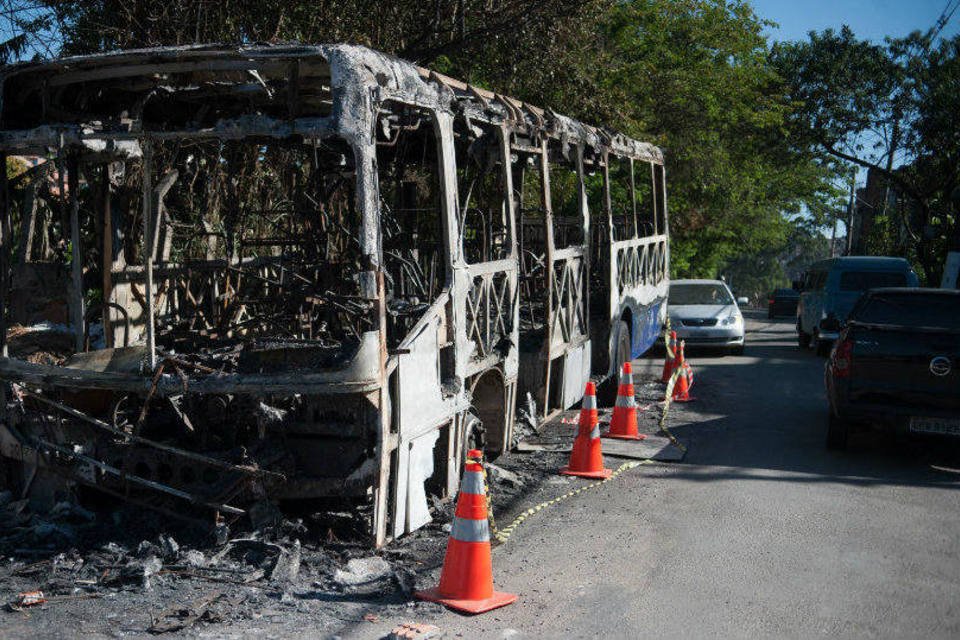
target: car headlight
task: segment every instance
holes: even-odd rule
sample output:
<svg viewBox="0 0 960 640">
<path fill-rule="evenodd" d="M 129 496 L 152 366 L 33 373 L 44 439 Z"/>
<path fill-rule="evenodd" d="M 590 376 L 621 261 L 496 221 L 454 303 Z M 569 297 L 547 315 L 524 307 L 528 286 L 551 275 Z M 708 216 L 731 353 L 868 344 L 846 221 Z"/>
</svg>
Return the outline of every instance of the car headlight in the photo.
<svg viewBox="0 0 960 640">
<path fill-rule="evenodd" d="M 738 314 L 732 314 L 721 320 L 721 326 L 727 326 L 734 325 L 740 321 L 742 317 Z"/>
</svg>

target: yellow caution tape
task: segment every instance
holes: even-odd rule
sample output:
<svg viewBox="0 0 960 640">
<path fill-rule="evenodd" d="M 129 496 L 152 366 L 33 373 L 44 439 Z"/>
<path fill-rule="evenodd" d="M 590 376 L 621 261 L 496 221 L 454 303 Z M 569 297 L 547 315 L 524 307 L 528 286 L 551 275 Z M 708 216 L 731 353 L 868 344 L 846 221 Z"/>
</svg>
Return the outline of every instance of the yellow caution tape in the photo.
<svg viewBox="0 0 960 640">
<path fill-rule="evenodd" d="M 687 450 L 685 446 L 677 440 L 675 436 L 670 432 L 667 426 L 667 420 L 670 407 L 672 403 L 673 391 L 677 381 L 680 375 L 684 374 L 682 367 L 677 367 L 668 382 L 665 393 L 664 407 L 659 424 L 659 429 L 666 433 L 672 444 L 680 449 L 685 453 Z"/>
<path fill-rule="evenodd" d="M 629 461 L 619 466 L 608 478 L 581 486 L 557 497 L 529 508 L 517 516 L 509 525 L 502 529 L 498 529 L 494 516 L 487 478 L 486 468 L 480 460 L 468 458 L 466 463 L 481 464 L 487 506 L 489 526 L 493 539 L 501 544 L 506 542 L 517 528 L 529 517 L 547 508 L 586 491 L 600 486 L 612 480 L 620 475 L 625 471 L 647 464 L 652 464 L 653 460 Z M 676 381 L 683 372 L 681 368 L 676 368 L 667 384 L 664 409 L 659 424 L 659 429 L 666 433 L 672 444 L 685 453 L 687 448 L 670 432 L 666 424 L 668 414 Z M 669 318 L 666 325 L 669 332 Z M 669 345 L 669 336 L 665 343 Z"/>
<path fill-rule="evenodd" d="M 493 538 L 500 543 L 505 543 L 516 529 L 529 517 L 547 508 L 586 491 L 600 486 L 612 480 L 620 475 L 625 471 L 646 464 L 651 464 L 652 460 L 630 461 L 623 464 L 614 471 L 609 478 L 581 486 L 562 495 L 529 508 L 517 516 L 508 526 L 501 530 L 496 528 L 489 497 L 489 490 L 486 483 L 486 472 L 484 468 L 485 491 L 487 495 L 488 517 Z"/>
</svg>

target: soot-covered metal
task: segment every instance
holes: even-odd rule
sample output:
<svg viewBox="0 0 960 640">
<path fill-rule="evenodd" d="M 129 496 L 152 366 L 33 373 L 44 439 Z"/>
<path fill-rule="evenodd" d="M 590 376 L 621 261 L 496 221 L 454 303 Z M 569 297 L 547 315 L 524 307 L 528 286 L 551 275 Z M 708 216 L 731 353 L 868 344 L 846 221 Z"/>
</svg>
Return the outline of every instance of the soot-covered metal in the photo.
<svg viewBox="0 0 960 640">
<path fill-rule="evenodd" d="M 517 394 L 529 394 L 546 415 L 578 401 L 586 378 L 609 376 L 619 355 L 621 317 L 649 313 L 642 333 L 661 320 L 667 268 L 666 212 L 661 153 L 655 147 L 481 90 L 359 46 L 185 47 L 123 52 L 8 67 L 2 77 L 0 152 L 25 163 L 25 170 L 0 188 L 2 332 L 0 446 L 7 481 L 40 503 L 82 485 L 177 516 L 213 522 L 242 517 L 259 501 L 332 497 L 365 505 L 372 539 L 378 546 L 429 521 L 428 497 L 454 494 L 465 447 L 480 445 L 494 455 L 511 447 Z M 611 189 L 608 168 L 611 156 L 648 166 L 659 197 L 648 232 L 639 234 L 635 202 L 632 237 L 616 238 L 618 190 Z M 590 213 L 591 184 L 603 195 Z"/>
</svg>

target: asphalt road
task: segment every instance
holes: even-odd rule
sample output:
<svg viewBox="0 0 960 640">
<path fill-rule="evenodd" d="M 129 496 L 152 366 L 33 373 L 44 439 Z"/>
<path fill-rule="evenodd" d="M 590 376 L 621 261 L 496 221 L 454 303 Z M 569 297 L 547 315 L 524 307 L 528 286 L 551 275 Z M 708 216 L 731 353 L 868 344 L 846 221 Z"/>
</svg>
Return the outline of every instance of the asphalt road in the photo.
<svg viewBox="0 0 960 640">
<path fill-rule="evenodd" d="M 528 520 L 493 556 L 497 587 L 520 594 L 519 603 L 475 618 L 448 612 L 400 618 L 435 623 L 451 637 L 477 638 L 802 637 L 960 638 L 960 455 L 955 447 L 888 440 L 871 434 L 854 440 L 850 452 L 828 452 L 824 446 L 826 410 L 822 379 L 823 359 L 797 349 L 790 320 L 770 322 L 750 318 L 746 354 L 740 358 L 688 353 L 695 368 L 694 403 L 680 407 L 673 417 L 676 434 L 691 444 L 684 464 L 643 466 L 596 490 L 582 494 Z M 392 619 L 352 630 L 350 637 L 377 637 Z"/>
</svg>

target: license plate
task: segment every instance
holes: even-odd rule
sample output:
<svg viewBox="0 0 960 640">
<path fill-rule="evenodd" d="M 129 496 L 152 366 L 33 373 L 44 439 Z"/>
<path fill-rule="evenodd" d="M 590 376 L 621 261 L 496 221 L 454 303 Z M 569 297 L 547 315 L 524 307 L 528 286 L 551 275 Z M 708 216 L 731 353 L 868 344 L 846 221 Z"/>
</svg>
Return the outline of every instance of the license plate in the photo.
<svg viewBox="0 0 960 640">
<path fill-rule="evenodd" d="M 911 417 L 909 427 L 910 431 L 914 432 L 949 435 L 960 436 L 960 419 L 935 418 L 919 417 Z"/>
</svg>

